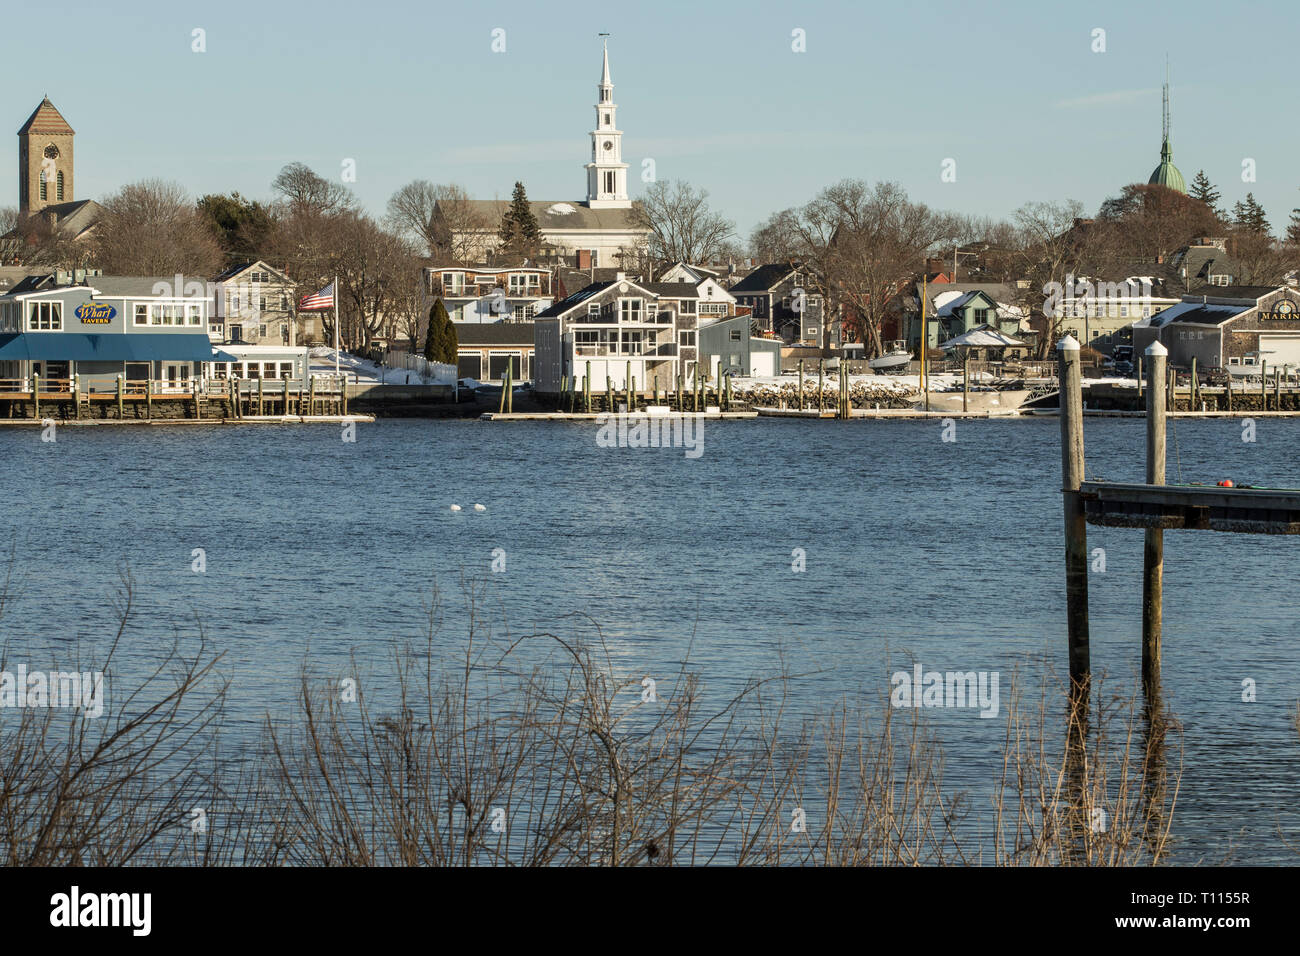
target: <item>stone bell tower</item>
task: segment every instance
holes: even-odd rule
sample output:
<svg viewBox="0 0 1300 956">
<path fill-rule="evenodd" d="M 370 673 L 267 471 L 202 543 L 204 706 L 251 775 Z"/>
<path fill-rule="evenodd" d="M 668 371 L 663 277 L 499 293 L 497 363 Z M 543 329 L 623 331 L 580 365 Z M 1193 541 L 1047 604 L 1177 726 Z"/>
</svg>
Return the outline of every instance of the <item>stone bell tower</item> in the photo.
<svg viewBox="0 0 1300 956">
<path fill-rule="evenodd" d="M 44 98 L 19 131 L 19 213 L 23 219 L 50 205 L 72 201 L 74 197 L 73 130 L 48 98 Z"/>
</svg>

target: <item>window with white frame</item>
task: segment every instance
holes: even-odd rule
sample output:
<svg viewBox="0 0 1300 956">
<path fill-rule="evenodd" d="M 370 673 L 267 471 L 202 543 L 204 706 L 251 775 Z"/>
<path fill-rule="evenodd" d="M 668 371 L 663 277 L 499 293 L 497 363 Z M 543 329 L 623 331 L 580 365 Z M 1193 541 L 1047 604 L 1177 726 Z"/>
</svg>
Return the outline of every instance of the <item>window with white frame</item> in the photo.
<svg viewBox="0 0 1300 956">
<path fill-rule="evenodd" d="M 62 302 L 50 302 L 35 302 L 30 304 L 28 330 L 62 330 L 61 308 Z"/>
<path fill-rule="evenodd" d="M 200 304 L 189 304 L 187 307 L 187 322 L 189 326 L 201 326 L 203 321 L 202 312 L 202 308 Z"/>
<path fill-rule="evenodd" d="M 642 298 L 625 298 L 619 300 L 619 313 L 621 322 L 630 323 L 642 322 L 644 311 L 644 304 Z"/>
<path fill-rule="evenodd" d="M 443 286 L 443 291 L 447 294 L 459 295 L 463 293 L 465 274 L 462 272 L 444 272 L 442 280 Z"/>
<path fill-rule="evenodd" d="M 133 325 L 147 325 L 149 321 L 149 309 L 147 304 L 140 303 L 134 306 L 134 314 Z"/>
<path fill-rule="evenodd" d="M 696 334 L 695 330 L 681 330 L 679 334 L 679 339 L 681 347 L 693 347 L 696 343 Z"/>
</svg>

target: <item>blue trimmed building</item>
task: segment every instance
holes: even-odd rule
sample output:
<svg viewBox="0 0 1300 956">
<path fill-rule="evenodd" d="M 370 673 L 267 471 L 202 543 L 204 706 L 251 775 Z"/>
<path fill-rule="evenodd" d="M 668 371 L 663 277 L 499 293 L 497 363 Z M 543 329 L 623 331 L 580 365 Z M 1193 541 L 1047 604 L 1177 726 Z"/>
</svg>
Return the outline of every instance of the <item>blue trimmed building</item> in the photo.
<svg viewBox="0 0 1300 956">
<path fill-rule="evenodd" d="M 212 303 L 206 282 L 178 277 L 150 277 L 76 276 L 80 281 L 65 284 L 55 275 L 29 276 L 0 297 L 0 381 L 26 381 L 34 374 L 52 385 L 80 376 L 83 391 L 114 391 L 119 374 L 128 382 L 151 380 L 178 391 L 187 390 L 194 379 L 204 375 L 203 363 L 230 360 L 230 356 L 215 351 L 208 334 Z"/>
</svg>

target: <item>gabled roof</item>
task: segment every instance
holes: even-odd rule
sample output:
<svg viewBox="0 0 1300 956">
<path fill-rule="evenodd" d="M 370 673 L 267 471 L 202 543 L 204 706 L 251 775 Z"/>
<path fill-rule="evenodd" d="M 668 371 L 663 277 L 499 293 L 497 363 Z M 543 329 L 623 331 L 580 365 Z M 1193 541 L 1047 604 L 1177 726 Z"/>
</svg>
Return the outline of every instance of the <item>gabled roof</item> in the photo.
<svg viewBox="0 0 1300 956">
<path fill-rule="evenodd" d="M 613 285 L 613 281 L 591 283 L 560 301 L 554 303 L 536 316 L 537 319 L 559 317 L 569 312 L 589 299 Z"/>
<path fill-rule="evenodd" d="M 598 230 L 637 231 L 647 234 L 649 230 L 634 225 L 631 219 L 632 208 L 611 208 L 591 209 L 581 201 L 571 200 L 567 201 L 530 201 L 529 206 L 542 231 L 575 231 Z M 496 233 L 503 215 L 510 206 L 510 200 L 467 200 L 466 204 L 483 222 L 483 230 Z"/>
<path fill-rule="evenodd" d="M 255 268 L 259 271 L 267 271 L 273 273 L 280 281 L 291 282 L 288 276 L 261 260 L 256 260 L 231 266 L 217 275 L 213 281 L 227 281 Z"/>
<path fill-rule="evenodd" d="M 638 283 L 639 287 L 651 292 L 659 297 L 681 299 L 699 298 L 699 289 L 698 284 L 686 282 L 656 282 L 652 283 Z"/>
<path fill-rule="evenodd" d="M 1252 307 L 1239 305 L 1206 304 L 1200 301 L 1185 300 L 1152 316 L 1146 324 L 1150 327 L 1157 328 L 1176 322 L 1188 322 L 1205 325 L 1217 325 L 1250 311 Z"/>
<path fill-rule="evenodd" d="M 97 224 L 103 215 L 104 209 L 97 201 L 86 199 L 46 205 L 33 213 L 29 221 L 38 217 L 45 218 L 62 237 L 75 239 L 81 237 Z"/>
<path fill-rule="evenodd" d="M 27 133 L 53 135 L 72 135 L 74 131 L 46 96 L 19 130 L 17 135 L 23 135 Z"/>
<path fill-rule="evenodd" d="M 662 294 L 654 290 L 654 286 L 665 287 L 671 290 L 667 295 L 673 297 L 686 297 L 675 283 L 661 284 L 640 283 L 628 278 L 608 281 L 591 283 L 560 301 L 554 303 L 535 317 L 536 319 L 560 317 L 583 305 L 588 300 L 606 291 L 612 287 L 626 283 L 630 288 L 646 293 L 657 301 Z M 695 286 L 688 286 L 693 294 L 695 290 Z"/>
<path fill-rule="evenodd" d="M 774 263 L 760 266 L 729 289 L 733 295 L 739 294 L 769 292 L 789 276 L 798 270 L 798 266 L 788 263 Z"/>
</svg>

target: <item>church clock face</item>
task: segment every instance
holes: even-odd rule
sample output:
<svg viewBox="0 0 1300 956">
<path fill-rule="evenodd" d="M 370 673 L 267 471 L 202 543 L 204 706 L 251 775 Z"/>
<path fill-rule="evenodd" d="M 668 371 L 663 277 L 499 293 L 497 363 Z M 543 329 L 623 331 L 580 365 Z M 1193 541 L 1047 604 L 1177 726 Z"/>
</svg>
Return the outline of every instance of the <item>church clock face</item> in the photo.
<svg viewBox="0 0 1300 956">
<path fill-rule="evenodd" d="M 43 154 L 46 159 L 55 159 L 59 157 L 59 151 L 56 145 L 50 144 L 44 148 Z"/>
<path fill-rule="evenodd" d="M 612 149 L 613 145 L 612 141 L 606 140 L 603 144 L 603 148 L 607 151 Z"/>
</svg>

